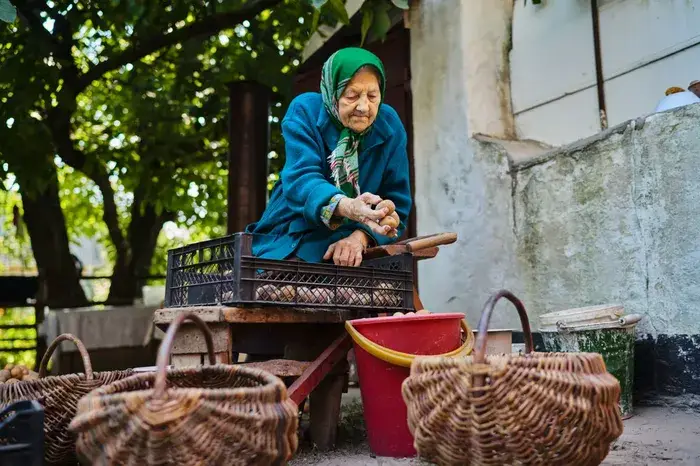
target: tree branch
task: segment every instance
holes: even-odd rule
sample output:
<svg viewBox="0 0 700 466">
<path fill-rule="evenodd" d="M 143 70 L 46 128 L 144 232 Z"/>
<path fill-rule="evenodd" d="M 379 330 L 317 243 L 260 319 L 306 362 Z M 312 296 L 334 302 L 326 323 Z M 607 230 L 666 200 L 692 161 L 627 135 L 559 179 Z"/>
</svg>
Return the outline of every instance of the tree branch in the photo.
<svg viewBox="0 0 700 466">
<path fill-rule="evenodd" d="M 70 136 L 71 134 L 70 114 L 66 112 L 60 107 L 56 107 L 49 112 L 46 122 L 57 150 L 63 161 L 73 168 L 83 173 L 96 183 L 101 192 L 103 200 L 103 220 L 107 226 L 110 238 L 119 255 L 127 256 L 129 252 L 129 247 L 119 224 L 119 216 L 115 200 L 115 193 L 109 180 L 109 174 L 96 162 L 87 164 L 87 158 L 83 152 L 75 148 Z"/>
<path fill-rule="evenodd" d="M 43 25 L 43 20 L 35 13 L 36 5 L 32 2 L 18 2 L 17 8 L 20 17 L 27 25 L 28 29 L 51 49 L 57 60 L 61 65 L 61 76 L 69 87 L 75 87 L 78 81 L 79 73 L 72 56 L 71 51 L 72 44 L 70 42 L 66 43 L 50 33 Z M 72 36 L 68 31 L 68 37 Z"/>
<path fill-rule="evenodd" d="M 220 13 L 207 17 L 166 34 L 160 34 L 137 41 L 124 50 L 116 53 L 93 67 L 79 78 L 78 91 L 82 91 L 94 81 L 100 78 L 108 72 L 119 68 L 129 63 L 133 63 L 150 54 L 162 49 L 198 36 L 208 36 L 224 29 L 231 28 L 247 19 L 251 19 L 261 12 L 278 4 L 283 0 L 252 0 L 235 11 Z"/>
</svg>

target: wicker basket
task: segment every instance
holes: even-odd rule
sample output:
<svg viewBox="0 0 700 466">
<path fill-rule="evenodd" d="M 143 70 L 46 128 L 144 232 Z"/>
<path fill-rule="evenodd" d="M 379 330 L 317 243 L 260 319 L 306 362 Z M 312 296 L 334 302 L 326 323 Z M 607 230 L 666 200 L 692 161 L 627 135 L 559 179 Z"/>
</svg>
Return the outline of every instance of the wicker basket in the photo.
<svg viewBox="0 0 700 466">
<path fill-rule="evenodd" d="M 262 465 L 283 464 L 297 451 L 297 406 L 288 397 L 283 381 L 264 371 L 232 365 L 215 365 L 212 337 L 205 323 L 195 315 L 182 313 L 172 322 L 159 349 L 156 372 L 135 375 L 95 391 L 82 399 L 70 429 L 78 434 L 77 451 L 80 459 L 89 464 L 110 465 Z M 166 370 L 175 334 L 183 321 L 192 320 L 204 333 L 209 355 L 210 366 Z"/>
<path fill-rule="evenodd" d="M 40 364 L 39 379 L 0 385 L 0 409 L 17 401 L 30 400 L 38 400 L 44 408 L 45 452 L 44 456 L 46 464 L 76 464 L 75 449 L 75 436 L 68 431 L 69 422 L 75 414 L 78 401 L 87 393 L 106 384 L 125 378 L 133 374 L 131 370 L 121 371 L 93 372 L 89 355 L 81 341 L 71 334 L 62 334 L 57 337 L 48 348 Z M 53 353 L 62 341 L 73 341 L 81 355 L 85 370 L 85 374 L 72 374 L 45 377 L 47 365 Z"/>
<path fill-rule="evenodd" d="M 508 291 L 500 291 L 492 296 L 487 303 L 481 317 L 474 355 L 462 358 L 420 358 L 412 365 L 410 377 L 403 383 L 403 396 L 408 408 L 408 423 L 415 440 L 415 447 L 421 456 L 440 465 L 497 465 L 516 464 L 539 465 L 598 465 L 608 455 L 610 444 L 622 434 L 623 426 L 618 404 L 621 389 L 618 381 L 608 373 L 601 355 L 592 353 L 534 353 L 531 333 L 526 312 L 521 302 Z M 518 310 L 525 336 L 526 355 L 485 355 L 488 325 L 494 305 L 503 296 L 511 301 Z"/>
</svg>

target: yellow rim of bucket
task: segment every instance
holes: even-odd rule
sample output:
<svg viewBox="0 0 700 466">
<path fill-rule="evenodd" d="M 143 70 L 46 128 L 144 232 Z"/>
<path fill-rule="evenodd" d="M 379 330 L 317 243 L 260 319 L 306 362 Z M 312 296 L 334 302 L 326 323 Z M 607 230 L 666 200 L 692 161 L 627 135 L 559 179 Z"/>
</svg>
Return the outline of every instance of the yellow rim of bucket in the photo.
<svg viewBox="0 0 700 466">
<path fill-rule="evenodd" d="M 400 352 L 384 347 L 370 340 L 359 333 L 349 321 L 345 321 L 345 328 L 355 342 L 364 350 L 373 356 L 385 362 L 402 367 L 409 368 L 416 357 L 424 357 L 421 355 L 416 355 Z M 458 348 L 450 352 L 438 355 L 430 355 L 430 357 L 456 357 L 469 355 L 472 351 L 475 339 L 474 335 L 466 321 L 462 318 L 460 325 L 466 336 L 465 342 Z"/>
</svg>

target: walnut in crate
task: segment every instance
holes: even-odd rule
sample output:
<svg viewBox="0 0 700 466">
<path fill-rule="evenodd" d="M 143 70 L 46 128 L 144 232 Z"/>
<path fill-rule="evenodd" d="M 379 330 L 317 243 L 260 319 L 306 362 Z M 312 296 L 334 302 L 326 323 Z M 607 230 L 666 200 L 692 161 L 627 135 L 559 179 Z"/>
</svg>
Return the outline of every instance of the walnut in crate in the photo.
<svg viewBox="0 0 700 466">
<path fill-rule="evenodd" d="M 364 292 L 356 292 L 349 304 L 353 305 L 364 306 L 371 306 L 371 297 L 370 293 Z"/>
<path fill-rule="evenodd" d="M 297 291 L 297 302 L 311 304 L 329 304 L 333 302 L 333 291 L 329 288 L 317 287 L 313 288 L 307 287 L 299 287 Z"/>
<path fill-rule="evenodd" d="M 295 287 L 291 285 L 286 285 L 281 287 L 271 284 L 267 284 L 261 286 L 256 289 L 256 300 L 261 301 L 288 302 L 294 302 L 296 295 Z"/>
<path fill-rule="evenodd" d="M 386 282 L 380 282 L 373 293 L 373 302 L 375 306 L 397 307 L 401 306 L 401 296 L 400 292 L 396 291 L 394 286 L 390 283 Z"/>
<path fill-rule="evenodd" d="M 336 300 L 335 303 L 338 304 L 348 304 L 358 295 L 352 288 L 348 287 L 338 287 L 337 290 Z"/>
<path fill-rule="evenodd" d="M 337 290 L 336 304 L 345 304 L 350 305 L 369 306 L 371 303 L 371 301 L 369 293 L 363 292 L 354 288 L 350 287 L 339 287 Z"/>
</svg>

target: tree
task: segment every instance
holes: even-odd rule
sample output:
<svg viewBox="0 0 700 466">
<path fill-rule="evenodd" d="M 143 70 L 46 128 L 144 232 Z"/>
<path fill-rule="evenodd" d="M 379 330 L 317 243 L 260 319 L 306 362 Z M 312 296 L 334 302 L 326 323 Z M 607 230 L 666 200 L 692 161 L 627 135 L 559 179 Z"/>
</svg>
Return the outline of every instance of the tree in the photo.
<svg viewBox="0 0 700 466">
<path fill-rule="evenodd" d="M 0 112 L 0 139 L 11 142 L 0 148 L 0 168 L 13 173 L 21 189 L 25 220 L 37 266 L 47 281 L 49 303 L 56 305 L 79 305 L 85 302 L 70 255 L 66 221 L 60 202 L 57 162 L 85 175 L 97 191 L 104 225 L 113 251 L 115 266 L 111 297 L 113 301 L 130 301 L 136 292 L 135 275 L 148 270 L 159 231 L 166 220 L 174 218 L 176 206 L 163 201 L 175 175 L 184 180 L 183 172 L 196 173 L 187 158 L 208 148 L 210 159 L 226 149 L 206 144 L 194 132 L 197 127 L 179 137 L 183 127 L 182 98 L 212 88 L 220 92 L 216 97 L 221 100 L 223 79 L 235 79 L 263 67 L 251 66 L 256 57 L 277 57 L 273 65 L 292 62 L 304 43 L 279 34 L 308 34 L 298 19 L 310 15 L 310 8 L 290 0 L 256 0 L 245 2 L 172 2 L 163 9 L 152 2 L 28 1 L 17 5 L 20 21 L 0 33 L 5 45 L 0 52 L 0 94 L 4 95 Z M 195 121 L 208 118 L 217 98 L 191 98 L 200 104 L 201 115 L 193 112 Z M 217 33 L 244 23 L 249 25 L 225 36 L 234 47 L 223 47 Z M 148 94 L 155 94 L 158 102 L 147 108 Z M 206 71 L 213 84 L 194 77 Z M 115 113 L 133 107 L 132 118 Z M 221 133 L 224 117 L 211 130 Z M 154 80 L 154 70 L 170 73 Z M 98 118 L 93 99 L 103 107 Z M 214 41 L 219 41 L 220 51 L 212 50 Z M 121 198 L 119 189 L 134 195 Z M 193 80 L 181 79 L 190 72 Z M 284 55 L 291 48 L 293 57 Z M 272 74 L 279 75 L 282 65 Z M 124 130 L 118 129 L 123 119 Z"/>
</svg>

